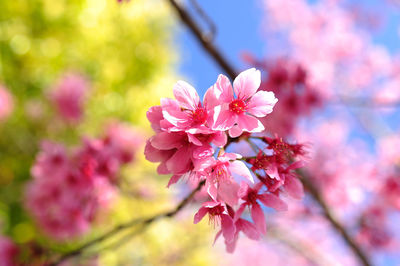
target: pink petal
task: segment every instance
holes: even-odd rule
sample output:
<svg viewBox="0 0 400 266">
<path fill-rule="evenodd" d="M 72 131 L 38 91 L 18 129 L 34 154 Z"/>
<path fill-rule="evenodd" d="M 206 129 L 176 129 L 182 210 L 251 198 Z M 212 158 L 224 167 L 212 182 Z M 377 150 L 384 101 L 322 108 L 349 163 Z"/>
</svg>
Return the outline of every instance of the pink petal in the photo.
<svg viewBox="0 0 400 266">
<path fill-rule="evenodd" d="M 156 132 L 160 132 L 161 130 L 160 125 L 160 121 L 164 119 L 162 114 L 162 110 L 161 106 L 152 106 L 154 107 L 150 107 L 146 114 L 147 117 L 151 124 L 152 129 Z"/>
<path fill-rule="evenodd" d="M 234 239 L 230 242 L 225 241 L 226 247 L 226 251 L 229 253 L 233 253 L 235 251 L 237 243 L 238 238 L 238 234 L 236 234 Z"/>
<path fill-rule="evenodd" d="M 233 90 L 230 82 L 228 78 L 220 73 L 216 82 L 213 87 L 214 92 L 213 92 L 216 98 L 220 103 L 229 103 L 232 101 L 233 97 Z"/>
<path fill-rule="evenodd" d="M 234 220 L 237 221 L 241 216 L 245 209 L 247 205 L 246 203 L 242 203 L 238 209 L 235 214 Z"/>
<path fill-rule="evenodd" d="M 248 109 L 247 112 L 255 116 L 259 117 L 263 117 L 272 112 L 274 106 L 277 102 L 279 100 L 275 97 L 273 92 L 262 91 L 258 91 L 250 100 L 248 106 L 247 105 Z"/>
<path fill-rule="evenodd" d="M 251 216 L 253 220 L 256 227 L 261 234 L 265 234 L 266 232 L 266 223 L 265 219 L 264 214 L 259 204 L 253 204 L 251 210 Z"/>
<path fill-rule="evenodd" d="M 221 216 L 221 226 L 222 232 L 224 237 L 227 242 L 231 242 L 234 238 L 235 234 L 235 226 L 233 220 L 229 215 L 223 214 Z"/>
<path fill-rule="evenodd" d="M 182 176 L 183 175 L 173 175 L 170 179 L 167 185 L 167 189 L 168 188 L 172 185 L 178 182 L 179 180 Z"/>
<path fill-rule="evenodd" d="M 182 146 L 183 135 L 177 133 L 161 132 L 151 138 L 150 141 L 151 144 L 154 148 L 162 150 L 169 150 L 174 148 L 178 148 Z"/>
<path fill-rule="evenodd" d="M 293 170 L 304 167 L 305 166 L 305 162 L 303 161 L 297 161 L 293 163 L 285 170 L 290 171 L 288 170 Z"/>
<path fill-rule="evenodd" d="M 304 193 L 303 185 L 302 184 L 298 179 L 291 176 L 286 176 L 285 182 L 284 185 L 285 191 L 292 197 L 296 199 L 300 199 L 303 197 Z"/>
<path fill-rule="evenodd" d="M 191 158 L 188 154 L 188 148 L 179 148 L 175 153 L 170 159 L 166 162 L 168 170 L 175 174 L 182 174 L 189 171 L 191 166 Z"/>
<path fill-rule="evenodd" d="M 171 172 L 169 171 L 165 162 L 162 162 L 157 168 L 157 173 L 160 174 L 170 174 Z"/>
<path fill-rule="evenodd" d="M 277 180 L 277 181 L 281 180 L 281 178 L 279 174 L 278 169 L 276 165 L 277 164 L 273 164 L 271 165 L 266 169 L 266 173 L 273 179 Z"/>
<path fill-rule="evenodd" d="M 215 201 L 210 201 L 206 202 L 203 202 L 202 205 L 203 207 L 210 208 L 217 207 L 215 206 L 221 205 L 221 202 Z"/>
<path fill-rule="evenodd" d="M 220 105 L 220 101 L 217 98 L 217 96 L 215 92 L 214 86 L 211 86 L 206 92 L 204 96 L 203 103 L 205 108 L 209 111 L 213 110 L 217 105 Z"/>
<path fill-rule="evenodd" d="M 214 108 L 214 123 L 212 127 L 213 130 L 218 130 L 222 131 L 226 130 L 230 128 L 235 124 L 237 117 L 237 115 L 229 111 L 229 109 L 223 106 L 218 106 Z"/>
<path fill-rule="evenodd" d="M 239 175 L 246 178 L 253 183 L 254 183 L 254 181 L 250 171 L 246 165 L 241 161 L 234 161 L 230 163 L 229 168 L 230 171 Z"/>
<path fill-rule="evenodd" d="M 277 196 L 273 194 L 261 194 L 263 195 L 258 195 L 258 198 L 265 206 L 273 208 L 278 211 L 287 211 L 288 207 L 286 203 L 281 199 Z"/>
<path fill-rule="evenodd" d="M 218 189 L 218 195 L 220 199 L 221 200 L 225 202 L 229 205 L 234 207 L 237 203 L 239 198 L 238 199 L 238 195 L 239 185 L 235 182 L 228 181 L 226 182 L 220 182 Z"/>
<path fill-rule="evenodd" d="M 162 112 L 163 116 L 168 122 L 177 127 L 186 127 L 190 126 L 191 122 L 191 119 L 188 113 L 182 111 L 177 101 L 176 101 L 172 99 L 164 98 L 162 99 L 161 100 Z"/>
<path fill-rule="evenodd" d="M 173 93 L 175 97 L 181 106 L 181 107 L 192 110 L 195 110 L 198 105 L 199 105 L 200 101 L 199 97 L 197 92 L 191 85 L 184 81 L 179 81 L 174 85 L 173 92 Z"/>
<path fill-rule="evenodd" d="M 235 125 L 233 127 L 229 129 L 229 136 L 233 138 L 239 137 L 243 132 L 243 131 L 239 126 Z"/>
<path fill-rule="evenodd" d="M 217 200 L 217 197 L 218 191 L 215 183 L 207 179 L 207 181 L 205 185 L 206 187 L 207 192 L 211 198 L 215 201 Z"/>
<path fill-rule="evenodd" d="M 222 162 L 226 162 L 230 160 L 234 160 L 242 158 L 243 157 L 239 154 L 235 153 L 224 153 L 224 154 L 218 157 L 218 161 L 219 160 Z"/>
<path fill-rule="evenodd" d="M 189 133 L 187 134 L 189 142 L 194 144 L 198 146 L 202 146 L 204 144 L 194 135 Z"/>
<path fill-rule="evenodd" d="M 237 117 L 237 125 L 243 130 L 249 132 L 260 132 L 264 130 L 264 127 L 260 121 L 256 118 L 252 116 L 244 114 L 242 114 Z"/>
<path fill-rule="evenodd" d="M 202 171 L 207 168 L 215 164 L 215 158 L 213 157 L 209 157 L 207 158 L 201 159 L 197 159 L 193 158 L 192 160 L 194 168 L 193 170 L 196 171 Z"/>
<path fill-rule="evenodd" d="M 248 194 L 249 186 L 246 182 L 242 181 L 240 185 L 240 187 L 238 191 L 238 196 L 241 198 L 245 197 Z"/>
<path fill-rule="evenodd" d="M 204 207 L 201 207 L 195 215 L 194 218 L 194 224 L 196 224 L 200 221 L 201 221 L 204 216 L 208 213 L 208 208 Z"/>
<path fill-rule="evenodd" d="M 204 159 L 209 157 L 213 155 L 214 151 L 212 147 L 209 145 L 204 145 L 202 146 L 201 146 L 194 148 L 192 156 L 196 159 Z"/>
<path fill-rule="evenodd" d="M 216 134 L 215 132 L 213 139 L 212 138 L 212 143 L 218 147 L 222 147 L 226 145 L 227 141 L 227 137 L 225 132 L 217 132 Z"/>
<path fill-rule="evenodd" d="M 145 156 L 146 159 L 151 162 L 161 162 L 166 160 L 172 156 L 174 152 L 173 150 L 161 150 L 154 148 L 151 144 L 149 139 L 146 144 L 144 152 Z"/>
<path fill-rule="evenodd" d="M 250 222 L 244 219 L 240 219 L 236 222 L 237 230 L 242 230 L 244 234 L 250 239 L 255 240 L 259 240 L 260 238 L 260 234 L 255 226 Z"/>
<path fill-rule="evenodd" d="M 233 83 L 234 91 L 236 95 L 239 99 L 247 99 L 254 95 L 259 87 L 260 87 L 261 81 L 261 73 L 260 71 L 255 69 L 256 68 L 252 68 L 247 70 L 240 73 L 235 79 Z"/>
</svg>

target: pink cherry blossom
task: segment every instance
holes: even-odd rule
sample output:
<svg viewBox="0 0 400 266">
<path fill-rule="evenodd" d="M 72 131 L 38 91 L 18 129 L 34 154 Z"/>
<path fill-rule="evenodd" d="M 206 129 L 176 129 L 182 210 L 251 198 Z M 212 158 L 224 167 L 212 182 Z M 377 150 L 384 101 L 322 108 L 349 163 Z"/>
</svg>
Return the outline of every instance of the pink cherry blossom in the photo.
<svg viewBox="0 0 400 266">
<path fill-rule="evenodd" d="M 0 83 L 0 122 L 3 121 L 10 116 L 14 107 L 14 103 L 13 98 L 9 91 L 3 86 Z"/>
<path fill-rule="evenodd" d="M 260 181 L 254 188 L 250 188 L 247 183 L 242 182 L 240 186 L 240 190 L 238 192 L 238 196 L 244 201 L 241 205 L 236 215 L 240 216 L 246 206 L 251 206 L 251 216 L 258 231 L 262 234 L 266 234 L 266 225 L 264 213 L 261 208 L 257 200 L 261 202 L 266 206 L 271 207 L 277 210 L 287 210 L 287 205 L 279 197 L 275 195 L 270 193 L 266 193 L 258 194 L 260 189 L 264 185 Z"/>
<path fill-rule="evenodd" d="M 17 258 L 19 251 L 18 252 L 18 247 L 14 244 L 12 240 L 7 237 L 3 236 L 0 236 L 0 266 L 16 266 L 17 264 Z"/>
<path fill-rule="evenodd" d="M 238 198 L 237 193 L 239 186 L 234 179 L 233 174 L 236 174 L 245 178 L 251 182 L 254 183 L 253 177 L 244 162 L 240 161 L 241 156 L 233 153 L 225 153 L 216 159 L 212 157 L 206 164 L 206 169 L 197 169 L 200 171 L 195 171 L 194 174 L 197 178 L 205 178 L 206 182 L 205 187 L 210 197 L 214 200 L 218 199 L 227 203 L 232 206 L 237 204 Z"/>
<path fill-rule="evenodd" d="M 173 126 L 168 128 L 169 131 L 186 131 L 193 134 L 199 130 L 202 131 L 207 131 L 206 123 L 212 123 L 211 114 L 213 110 L 209 107 L 207 102 L 208 94 L 205 95 L 204 100 L 204 107 L 201 102 L 196 90 L 189 84 L 183 81 L 179 81 L 174 85 L 173 92 L 176 100 L 168 99 L 162 99 L 161 102 L 162 113 L 164 118 Z"/>
<path fill-rule="evenodd" d="M 49 142 L 44 142 L 31 171 L 34 178 L 27 186 L 25 200 L 25 205 L 39 226 L 48 236 L 60 241 L 68 240 L 73 237 L 78 237 L 89 231 L 99 211 L 107 208 L 115 197 L 117 191 L 115 185 L 118 180 L 118 173 L 121 167 L 134 159 L 134 155 L 140 144 L 141 136 L 130 128 L 123 124 L 114 123 L 109 125 L 103 138 L 93 139 L 86 138 L 81 146 L 69 151 L 63 145 Z"/>
<path fill-rule="evenodd" d="M 224 237 L 227 242 L 232 242 L 235 236 L 236 229 L 232 218 L 229 214 L 225 206 L 220 202 L 204 202 L 199 210 L 194 217 L 194 223 L 197 224 L 207 213 L 209 216 L 209 221 L 215 225 L 221 224 L 221 230 Z"/>
<path fill-rule="evenodd" d="M 261 236 L 254 224 L 244 219 L 240 218 L 235 221 L 235 227 L 236 229 L 234 237 L 232 241 L 231 242 L 225 241 L 226 248 L 227 252 L 232 253 L 235 251 L 236 245 L 239 238 L 239 233 L 242 232 L 250 239 L 254 240 L 258 240 L 262 237 Z"/>
<path fill-rule="evenodd" d="M 240 73 L 233 82 L 233 90 L 230 82 L 226 76 L 222 75 L 219 76 L 217 81 L 211 89 L 214 96 L 221 103 L 214 108 L 214 125 L 211 127 L 215 130 L 229 130 L 229 135 L 232 137 L 236 137 L 241 135 L 243 131 L 250 132 L 261 132 L 265 128 L 256 117 L 263 117 L 272 112 L 274 106 L 278 100 L 277 100 L 272 92 L 260 91 L 256 92 L 260 86 L 261 80 L 261 72 L 253 68 Z"/>
<path fill-rule="evenodd" d="M 88 83 L 86 79 L 82 76 L 77 74 L 67 74 L 60 80 L 58 85 L 52 90 L 50 97 L 57 109 L 59 113 L 65 120 L 73 122 L 77 122 L 82 118 L 84 105 L 86 99 L 88 88 Z"/>
</svg>

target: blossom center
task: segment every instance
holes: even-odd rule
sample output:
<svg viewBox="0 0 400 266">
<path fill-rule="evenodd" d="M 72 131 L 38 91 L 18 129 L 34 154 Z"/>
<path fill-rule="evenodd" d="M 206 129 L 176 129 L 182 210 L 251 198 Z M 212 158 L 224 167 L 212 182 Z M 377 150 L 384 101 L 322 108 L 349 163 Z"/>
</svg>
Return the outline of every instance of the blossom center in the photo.
<svg viewBox="0 0 400 266">
<path fill-rule="evenodd" d="M 214 168 L 212 171 L 213 171 L 215 178 L 215 182 L 225 181 L 225 180 L 229 179 L 229 175 L 226 167 L 226 163 L 218 163 Z"/>
<path fill-rule="evenodd" d="M 203 108 L 198 108 L 192 112 L 192 117 L 193 121 L 197 124 L 202 124 L 206 122 L 207 118 L 207 111 Z"/>
<path fill-rule="evenodd" d="M 248 200 L 251 204 L 255 204 L 257 200 L 257 193 L 256 193 L 252 191 L 250 192 L 249 192 L 247 196 Z"/>
<path fill-rule="evenodd" d="M 220 205 L 219 205 L 217 206 L 216 206 L 212 208 L 209 209 L 209 215 L 212 216 L 217 216 L 221 215 L 224 211 L 224 207 Z"/>
<path fill-rule="evenodd" d="M 237 114 L 241 114 L 247 111 L 247 105 L 244 100 L 239 99 L 235 99 L 237 100 L 233 100 L 229 105 L 229 110 Z"/>
</svg>

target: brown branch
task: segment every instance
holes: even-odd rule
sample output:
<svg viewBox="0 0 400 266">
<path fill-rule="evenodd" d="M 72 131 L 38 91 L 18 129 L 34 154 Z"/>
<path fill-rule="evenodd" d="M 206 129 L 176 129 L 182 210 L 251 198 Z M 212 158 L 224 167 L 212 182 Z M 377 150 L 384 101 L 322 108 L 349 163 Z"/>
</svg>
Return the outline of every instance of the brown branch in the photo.
<svg viewBox="0 0 400 266">
<path fill-rule="evenodd" d="M 331 266 L 336 265 L 336 262 L 331 260 L 331 259 L 320 252 L 313 246 L 307 243 L 303 240 L 296 236 L 295 238 L 293 234 L 288 234 L 287 230 L 281 230 L 278 226 L 274 225 L 274 226 L 269 228 L 267 235 L 272 238 L 280 242 L 285 245 L 294 252 L 301 256 L 310 262 L 311 265 L 318 265 Z"/>
<path fill-rule="evenodd" d="M 197 1 L 195 0 L 190 0 L 191 5 L 192 5 L 201 18 L 208 24 L 209 29 L 209 33 L 205 35 L 205 38 L 208 38 L 208 41 L 211 42 L 214 38 L 216 34 L 216 27 L 213 21 L 201 7 Z"/>
<path fill-rule="evenodd" d="M 153 216 L 148 218 L 136 218 L 128 222 L 121 224 L 100 236 L 92 240 L 73 250 L 62 255 L 59 259 L 54 262 L 48 265 L 53 266 L 59 265 L 63 262 L 73 257 L 81 255 L 85 250 L 105 240 L 106 240 L 124 230 L 132 227 L 139 224 L 144 228 L 148 226 L 157 220 L 161 218 L 173 217 L 181 210 L 192 200 L 194 196 L 202 187 L 205 183 L 205 181 L 201 181 L 195 189 L 186 197 L 172 210 L 162 213 Z"/>
<path fill-rule="evenodd" d="M 178 14 L 183 23 L 184 23 L 196 38 L 201 45 L 212 58 L 226 73 L 232 80 L 237 76 L 236 72 L 234 68 L 228 61 L 222 53 L 214 45 L 203 33 L 200 27 L 193 19 L 189 13 L 179 4 L 174 0 L 168 0 L 169 2 Z"/>
<path fill-rule="evenodd" d="M 335 218 L 322 196 L 307 175 L 302 171 L 298 171 L 299 174 L 304 187 L 308 190 L 309 193 L 322 209 L 323 215 L 329 222 L 335 230 L 347 244 L 363 265 L 368 266 L 372 265 L 367 256 L 362 249 L 353 239 L 342 224 Z"/>
</svg>

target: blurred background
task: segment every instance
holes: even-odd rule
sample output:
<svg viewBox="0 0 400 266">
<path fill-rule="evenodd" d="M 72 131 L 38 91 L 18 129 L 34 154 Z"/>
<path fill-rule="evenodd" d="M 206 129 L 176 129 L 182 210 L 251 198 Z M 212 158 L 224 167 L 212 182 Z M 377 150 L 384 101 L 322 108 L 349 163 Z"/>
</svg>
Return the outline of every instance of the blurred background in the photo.
<svg viewBox="0 0 400 266">
<path fill-rule="evenodd" d="M 144 160 L 143 151 L 146 139 L 153 134 L 145 114 L 149 107 L 159 104 L 162 97 L 171 97 L 173 84 L 181 78 L 192 84 L 202 96 L 223 71 L 176 15 L 168 0 L 59 0 L 2 0 L 0 4 L 0 231 L 0 265 L 45 265 L 49 258 L 67 252 L 123 222 L 136 217 L 149 216 L 174 207 L 189 191 L 186 183 L 166 189 L 169 177 L 156 174 L 156 165 Z M 253 66 L 261 69 L 263 76 L 262 89 L 274 91 L 279 101 L 273 116 L 265 124 L 269 134 L 277 134 L 295 142 L 308 143 L 310 153 L 307 170 L 331 209 L 371 258 L 372 265 L 399 265 L 400 155 L 399 115 L 400 91 L 399 23 L 400 1 L 303 0 L 201 1 L 179 1 L 238 72 Z M 234 255 L 226 253 L 222 240 L 212 245 L 216 230 L 205 221 L 193 226 L 193 216 L 199 205 L 193 204 L 171 219 L 161 219 L 144 230 L 130 230 L 106 241 L 69 261 L 64 265 L 246 265 L 358 265 L 358 261 L 321 215 L 319 207 L 306 195 L 302 201 L 289 200 L 289 211 L 280 214 L 265 208 L 268 227 L 267 237 L 258 242 L 242 238 Z M 84 174 L 91 171 L 94 157 L 102 170 L 102 181 L 77 181 L 75 175 L 59 176 L 67 168 L 83 169 Z M 291 78 L 299 68 L 305 73 L 303 79 L 295 81 Z M 42 176 L 53 176 L 44 182 Z"/>
</svg>

